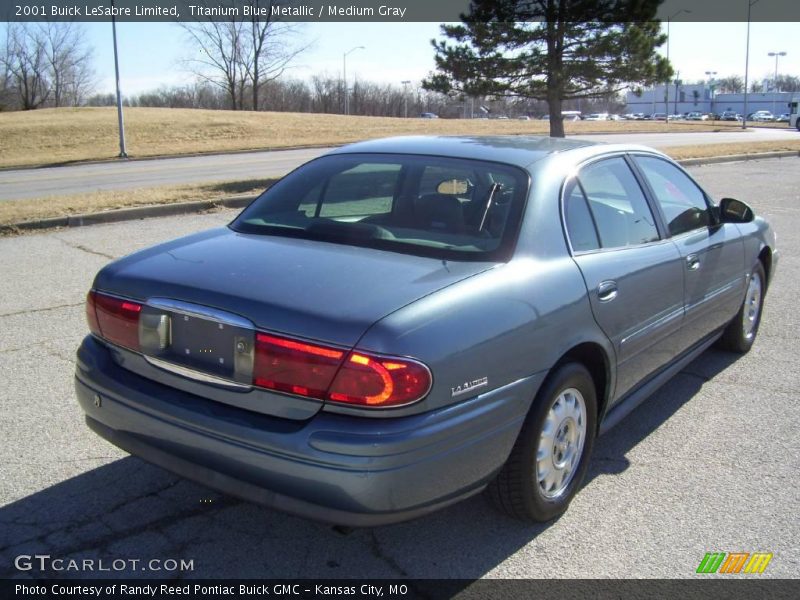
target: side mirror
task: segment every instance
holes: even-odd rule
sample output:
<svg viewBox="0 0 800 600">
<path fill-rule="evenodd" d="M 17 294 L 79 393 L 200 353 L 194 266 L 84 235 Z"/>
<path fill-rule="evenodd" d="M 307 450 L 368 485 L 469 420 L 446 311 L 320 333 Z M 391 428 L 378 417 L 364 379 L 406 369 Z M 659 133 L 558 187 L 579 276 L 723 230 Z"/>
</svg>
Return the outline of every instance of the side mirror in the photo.
<svg viewBox="0 0 800 600">
<path fill-rule="evenodd" d="M 744 202 L 731 198 L 723 198 L 719 204 L 719 212 L 720 222 L 725 223 L 747 223 L 753 221 L 755 216 L 753 210 Z"/>
</svg>

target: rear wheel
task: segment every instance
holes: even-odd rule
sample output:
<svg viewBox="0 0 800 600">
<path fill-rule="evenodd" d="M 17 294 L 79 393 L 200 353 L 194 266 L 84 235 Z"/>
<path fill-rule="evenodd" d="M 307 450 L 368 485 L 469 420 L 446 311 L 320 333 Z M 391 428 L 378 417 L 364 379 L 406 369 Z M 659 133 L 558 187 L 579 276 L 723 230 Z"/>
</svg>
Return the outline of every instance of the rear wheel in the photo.
<svg viewBox="0 0 800 600">
<path fill-rule="evenodd" d="M 766 276 L 761 262 L 757 261 L 753 268 L 748 281 L 748 285 L 745 297 L 739 311 L 726 328 L 718 344 L 723 348 L 734 352 L 745 353 L 749 351 L 753 344 L 760 324 L 766 283 Z"/>
<path fill-rule="evenodd" d="M 487 491 L 489 498 L 496 507 L 510 516 L 523 520 L 541 522 L 551 520 L 564 512 L 580 487 L 585 475 L 596 434 L 597 404 L 594 382 L 585 367 L 575 362 L 560 367 L 545 383 L 536 398 L 508 460 Z"/>
</svg>

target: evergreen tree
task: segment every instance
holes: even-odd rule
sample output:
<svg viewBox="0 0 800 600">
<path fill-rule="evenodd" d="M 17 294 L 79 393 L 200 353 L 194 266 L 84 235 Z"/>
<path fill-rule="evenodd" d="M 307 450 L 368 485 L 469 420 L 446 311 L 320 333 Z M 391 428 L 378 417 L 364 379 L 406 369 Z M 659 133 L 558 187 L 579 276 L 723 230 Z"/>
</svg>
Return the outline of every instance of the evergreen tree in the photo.
<svg viewBox="0 0 800 600">
<path fill-rule="evenodd" d="M 472 0 L 469 14 L 461 16 L 462 24 L 440 26 L 445 40 L 432 40 L 437 70 L 424 81 L 424 88 L 447 93 L 459 92 L 469 95 L 493 95 L 513 98 L 547 100 L 549 107 L 551 137 L 563 137 L 562 101 L 571 99 L 604 97 L 634 85 L 648 85 L 669 80 L 673 72 L 666 59 L 655 52 L 666 40 L 655 17 L 660 0 Z"/>
</svg>

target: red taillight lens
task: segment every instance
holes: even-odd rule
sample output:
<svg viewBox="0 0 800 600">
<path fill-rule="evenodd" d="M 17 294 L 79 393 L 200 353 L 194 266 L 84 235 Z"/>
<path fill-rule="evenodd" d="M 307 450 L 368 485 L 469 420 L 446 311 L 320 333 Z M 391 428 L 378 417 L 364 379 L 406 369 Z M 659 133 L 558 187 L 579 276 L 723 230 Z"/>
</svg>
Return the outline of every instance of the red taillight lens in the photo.
<svg viewBox="0 0 800 600">
<path fill-rule="evenodd" d="M 90 291 L 87 295 L 86 302 L 86 318 L 91 332 L 97 336 L 101 336 L 100 329 L 96 313 L 96 299 L 95 301 L 96 294 L 94 291 Z"/>
<path fill-rule="evenodd" d="M 333 401 L 372 407 L 388 407 L 404 405 L 417 401 L 426 395 L 431 385 L 431 376 L 429 370 L 422 364 L 405 359 L 379 357 L 360 352 L 352 352 L 340 370 L 329 391 L 328 398 Z"/>
<path fill-rule="evenodd" d="M 253 380 L 254 385 L 275 390 L 314 398 L 323 399 L 346 353 L 340 350 L 258 333 L 256 335 Z"/>
<path fill-rule="evenodd" d="M 348 352 L 338 349 L 270 335 L 263 333 L 256 333 L 253 375 L 253 384 L 260 387 L 302 396 L 367 407 L 379 408 L 405 405 L 423 398 L 431 388 L 431 376 L 429 370 L 420 363 L 406 359 L 383 357 L 362 352 Z"/>
<path fill-rule="evenodd" d="M 87 318 L 92 331 L 107 341 L 136 351 L 140 350 L 139 339 L 139 317 L 143 306 L 138 303 L 113 297 L 100 293 L 90 292 L 87 302 Z"/>
</svg>

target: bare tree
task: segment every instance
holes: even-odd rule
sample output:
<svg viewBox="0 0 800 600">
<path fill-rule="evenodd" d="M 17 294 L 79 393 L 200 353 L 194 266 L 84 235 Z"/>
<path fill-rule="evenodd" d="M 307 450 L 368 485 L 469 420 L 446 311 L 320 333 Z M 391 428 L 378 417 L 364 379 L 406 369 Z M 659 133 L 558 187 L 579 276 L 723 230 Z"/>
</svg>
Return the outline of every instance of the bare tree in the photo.
<svg viewBox="0 0 800 600">
<path fill-rule="evenodd" d="M 741 93 L 744 88 L 744 81 L 742 77 L 738 75 L 728 75 L 730 76 L 723 77 L 716 80 L 717 90 L 721 92 L 734 93 Z"/>
<path fill-rule="evenodd" d="M 52 90 L 52 102 L 55 107 L 80 104 L 94 85 L 94 73 L 91 67 L 92 48 L 85 45 L 82 27 L 74 22 L 59 22 L 57 23 L 44 23 L 41 27 L 41 36 L 43 40 L 45 57 L 50 75 Z"/>
<path fill-rule="evenodd" d="M 55 106 L 78 105 L 91 90 L 95 79 L 91 65 L 92 49 L 85 45 L 83 31 L 79 24 L 67 22 L 54 23 L 11 23 L 7 25 L 5 49 L 0 58 L 6 88 L 15 94 L 19 109 L 28 110 L 50 105 Z"/>
<path fill-rule="evenodd" d="M 298 32 L 297 24 L 278 21 L 271 16 L 273 4 L 287 5 L 287 1 L 267 0 L 244 0 L 245 3 L 260 10 L 251 13 L 265 16 L 252 16 L 249 21 L 232 20 L 223 22 L 208 20 L 180 24 L 188 34 L 192 44 L 199 50 L 199 56 L 185 61 L 189 70 L 199 77 L 225 90 L 230 99 L 231 108 L 235 110 L 248 108 L 244 93 L 250 91 L 249 108 L 256 111 L 261 108 L 261 91 L 264 85 L 280 77 L 299 54 L 310 46 L 295 44 L 293 39 Z"/>
<path fill-rule="evenodd" d="M 2 57 L 2 63 L 7 75 L 10 85 L 16 92 L 20 106 L 24 111 L 38 108 L 46 102 L 51 92 L 51 86 L 47 71 L 47 64 L 44 40 L 40 30 L 31 24 L 27 23 L 9 23 L 7 27 L 6 47 Z"/>
</svg>

